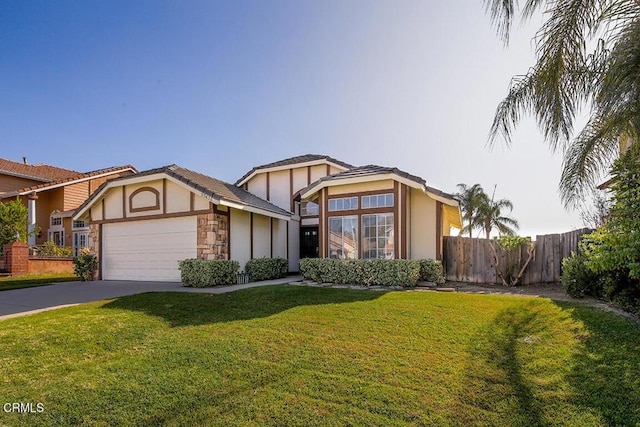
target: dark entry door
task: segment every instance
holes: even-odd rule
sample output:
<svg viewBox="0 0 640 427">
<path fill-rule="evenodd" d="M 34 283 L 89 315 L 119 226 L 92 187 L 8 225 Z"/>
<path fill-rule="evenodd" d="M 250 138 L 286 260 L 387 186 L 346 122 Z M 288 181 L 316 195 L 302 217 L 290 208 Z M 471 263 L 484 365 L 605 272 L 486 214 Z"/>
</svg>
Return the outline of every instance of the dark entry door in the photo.
<svg viewBox="0 0 640 427">
<path fill-rule="evenodd" d="M 318 226 L 314 226 L 310 227 L 300 227 L 300 258 L 315 258 L 319 257 Z"/>
</svg>

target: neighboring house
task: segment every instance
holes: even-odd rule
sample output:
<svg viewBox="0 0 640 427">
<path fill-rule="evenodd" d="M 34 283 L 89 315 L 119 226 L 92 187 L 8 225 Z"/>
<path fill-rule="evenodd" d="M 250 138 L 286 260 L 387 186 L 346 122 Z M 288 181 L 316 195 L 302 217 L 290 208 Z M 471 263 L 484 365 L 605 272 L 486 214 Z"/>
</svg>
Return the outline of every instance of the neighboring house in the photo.
<svg viewBox="0 0 640 427">
<path fill-rule="evenodd" d="M 108 181 L 99 188 L 75 213 L 74 220 L 90 221 L 91 232 L 90 243 L 99 260 L 101 278 L 107 280 L 147 280 L 180 281 L 178 261 L 189 258 L 216 259 L 232 259 L 240 262 L 242 268 L 250 258 L 286 256 L 286 245 L 279 237 L 292 217 L 291 212 L 274 205 L 239 187 L 174 165 Z"/>
<path fill-rule="evenodd" d="M 20 198 L 28 209 L 29 230 L 39 227 L 39 233 L 30 236 L 28 242 L 32 246 L 51 240 L 60 246 L 72 247 L 75 254 L 88 244 L 88 224 L 81 221 L 72 221 L 71 217 L 74 211 L 103 183 L 109 179 L 138 172 L 131 166 L 115 167 L 84 173 L 42 164 L 29 164 L 25 157 L 22 163 L 0 158 L 0 201 L 5 202 Z"/>
<path fill-rule="evenodd" d="M 281 257 L 289 259 L 289 271 L 298 271 L 300 257 L 329 257 L 354 259 L 393 258 L 442 258 L 442 237 L 448 235 L 450 227 L 462 227 L 458 202 L 450 195 L 427 186 L 424 180 L 397 169 L 374 166 L 355 167 L 327 156 L 303 155 L 255 167 L 233 185 L 174 165 L 108 181 L 75 212 L 73 220 L 91 221 L 91 243 L 100 260 L 100 275 L 104 279 L 163 280 L 179 281 L 178 261 L 185 258 L 228 259 L 239 261 L 242 269 L 249 259 L 263 257 Z"/>
</svg>

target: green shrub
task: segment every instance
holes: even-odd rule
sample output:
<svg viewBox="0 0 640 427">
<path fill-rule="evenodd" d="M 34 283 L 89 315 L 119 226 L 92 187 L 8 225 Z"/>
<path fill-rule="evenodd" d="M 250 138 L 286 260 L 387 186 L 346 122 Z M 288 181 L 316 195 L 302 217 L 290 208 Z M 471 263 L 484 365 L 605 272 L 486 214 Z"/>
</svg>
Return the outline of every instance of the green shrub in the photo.
<svg viewBox="0 0 640 427">
<path fill-rule="evenodd" d="M 442 262 L 438 260 L 428 259 L 419 260 L 420 266 L 420 281 L 434 282 L 438 284 L 444 284 L 445 280 Z"/>
<path fill-rule="evenodd" d="M 569 295 L 577 298 L 581 298 L 585 296 L 603 297 L 603 284 L 601 281 L 601 276 L 591 270 L 585 263 L 588 257 L 582 252 L 576 253 L 574 252 L 570 258 L 565 258 L 562 262 L 562 272 L 561 281 L 564 289 Z"/>
<path fill-rule="evenodd" d="M 50 240 L 37 247 L 37 256 L 44 257 L 72 257 L 72 248 L 68 247 L 58 246 L 54 241 Z"/>
<path fill-rule="evenodd" d="M 180 261 L 179 266 L 183 285 L 189 287 L 207 287 L 219 285 L 229 285 L 237 283 L 237 274 L 239 270 L 239 265 L 238 261 L 224 260 L 187 259 Z"/>
<path fill-rule="evenodd" d="M 288 260 L 283 258 L 265 258 L 252 259 L 247 262 L 244 270 L 249 274 L 251 281 L 270 280 L 285 277 L 288 271 Z"/>
<path fill-rule="evenodd" d="M 82 281 L 89 281 L 93 280 L 96 271 L 98 267 L 98 262 L 96 256 L 86 253 L 73 259 L 74 269 L 74 274 Z"/>
<path fill-rule="evenodd" d="M 420 262 L 415 260 L 348 260 L 308 258 L 300 260 L 300 271 L 305 279 L 323 283 L 348 284 L 368 286 L 392 286 L 411 287 L 415 286 L 420 277 Z"/>
</svg>

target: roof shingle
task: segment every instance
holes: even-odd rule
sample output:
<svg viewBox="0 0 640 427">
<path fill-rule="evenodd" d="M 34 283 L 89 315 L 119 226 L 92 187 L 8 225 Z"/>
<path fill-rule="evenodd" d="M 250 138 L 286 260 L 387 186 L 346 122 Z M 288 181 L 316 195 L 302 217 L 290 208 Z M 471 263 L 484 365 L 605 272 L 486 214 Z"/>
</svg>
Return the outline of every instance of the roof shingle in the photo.
<svg viewBox="0 0 640 427">
<path fill-rule="evenodd" d="M 80 172 L 43 164 L 29 164 L 16 162 L 2 158 L 0 158 L 0 173 L 4 172 L 11 175 L 47 182 L 55 181 L 71 177 L 80 174 Z"/>
</svg>

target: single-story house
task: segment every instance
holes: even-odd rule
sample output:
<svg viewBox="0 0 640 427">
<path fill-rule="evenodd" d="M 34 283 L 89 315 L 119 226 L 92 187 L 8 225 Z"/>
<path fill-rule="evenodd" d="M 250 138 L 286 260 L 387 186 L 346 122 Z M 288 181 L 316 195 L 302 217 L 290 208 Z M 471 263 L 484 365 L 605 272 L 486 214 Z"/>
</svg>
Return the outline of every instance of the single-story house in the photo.
<svg viewBox="0 0 640 427">
<path fill-rule="evenodd" d="M 75 212 L 74 219 L 91 221 L 90 245 L 100 260 L 100 274 L 103 279 L 161 280 L 179 280 L 178 261 L 185 258 L 232 259 L 240 262 L 242 269 L 249 259 L 263 257 L 281 257 L 289 259 L 289 271 L 298 271 L 300 257 L 327 257 L 357 259 L 388 258 L 442 258 L 442 237 L 448 235 L 450 227 L 462 227 L 458 202 L 453 196 L 431 187 L 421 178 L 393 168 L 374 166 L 356 167 L 328 156 L 308 154 L 254 167 L 233 185 L 174 165 L 108 181 Z"/>
<path fill-rule="evenodd" d="M 265 257 L 286 257 L 285 246 L 277 237 L 286 223 L 292 219 L 292 213 L 276 206 L 239 187 L 175 165 L 171 165 L 108 181 L 99 188 L 75 213 L 74 220 L 86 220 L 90 222 L 89 246 L 98 257 L 100 278 L 107 280 L 133 280 L 180 281 L 178 261 L 189 258 L 216 259 L 234 259 L 243 266 L 250 258 Z"/>
</svg>

